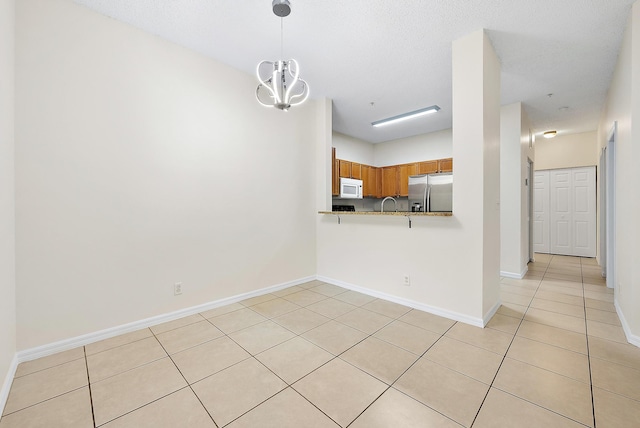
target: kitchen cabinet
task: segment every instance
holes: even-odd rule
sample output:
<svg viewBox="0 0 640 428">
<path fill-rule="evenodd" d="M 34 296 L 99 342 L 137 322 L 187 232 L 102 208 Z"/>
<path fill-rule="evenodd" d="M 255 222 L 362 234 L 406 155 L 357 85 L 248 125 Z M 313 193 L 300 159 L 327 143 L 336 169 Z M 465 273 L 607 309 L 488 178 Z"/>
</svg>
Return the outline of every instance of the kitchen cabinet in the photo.
<svg viewBox="0 0 640 428">
<path fill-rule="evenodd" d="M 366 165 L 362 165 L 363 194 L 364 197 L 379 197 L 380 189 L 380 179 L 379 168 L 374 167 Z"/>
<path fill-rule="evenodd" d="M 332 147 L 332 196 L 339 196 L 339 161 L 336 157 L 336 149 Z"/>
<path fill-rule="evenodd" d="M 362 165 L 358 163 L 352 162 L 351 165 L 351 178 L 355 179 L 359 179 L 363 180 L 362 167 Z"/>
<path fill-rule="evenodd" d="M 438 160 L 432 160 L 430 161 L 424 161 L 419 163 L 418 166 L 418 174 L 426 174 L 437 173 L 438 171 Z"/>
<path fill-rule="evenodd" d="M 413 175 L 428 174 L 453 171 L 453 158 L 448 158 L 382 167 L 377 167 L 335 158 L 335 148 L 332 148 L 332 196 L 339 196 L 340 186 L 340 178 L 350 178 L 363 180 L 363 197 L 381 198 L 389 196 L 398 197 L 408 197 L 408 177 Z"/>
<path fill-rule="evenodd" d="M 398 166 L 398 183 L 397 188 L 398 192 L 398 196 L 408 196 L 408 177 L 412 175 L 416 175 L 418 171 L 418 164 L 404 164 Z"/>
<path fill-rule="evenodd" d="M 368 197 L 372 196 L 375 191 L 375 172 L 374 175 L 374 180 L 372 183 L 371 179 L 370 174 L 373 167 L 366 165 L 362 165 L 361 168 L 363 184 L 363 196 Z"/>
<path fill-rule="evenodd" d="M 351 178 L 351 164 L 353 164 L 349 161 L 343 160 L 339 160 L 339 177 L 342 178 Z"/>
<path fill-rule="evenodd" d="M 398 166 L 389 166 L 381 168 L 382 172 L 382 192 L 381 197 L 393 196 L 394 197 L 398 195 Z"/>
<path fill-rule="evenodd" d="M 444 158 L 446 159 L 441 159 L 437 161 L 438 163 L 438 172 L 452 172 L 453 170 L 453 159 L 451 158 Z"/>
</svg>

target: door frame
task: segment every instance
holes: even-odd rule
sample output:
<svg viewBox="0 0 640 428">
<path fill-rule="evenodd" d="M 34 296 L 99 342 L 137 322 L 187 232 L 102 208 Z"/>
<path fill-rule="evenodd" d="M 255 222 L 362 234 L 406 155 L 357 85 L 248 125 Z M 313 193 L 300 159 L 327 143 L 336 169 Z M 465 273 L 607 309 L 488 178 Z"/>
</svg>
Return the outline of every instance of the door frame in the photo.
<svg viewBox="0 0 640 428">
<path fill-rule="evenodd" d="M 533 190 L 532 192 L 534 173 L 534 168 L 533 161 L 527 157 L 527 169 L 528 167 L 527 176 L 527 207 L 528 237 L 528 261 L 534 261 L 533 240 Z"/>
<path fill-rule="evenodd" d="M 606 277 L 606 283 L 608 288 L 613 288 L 616 293 L 615 280 L 616 273 L 615 270 L 616 225 L 615 227 L 616 199 L 616 148 L 617 122 L 614 122 L 607 139 L 606 154 L 606 193 L 605 197 L 606 205 L 606 212 L 605 216 L 606 226 L 606 262 L 605 260 L 606 269 L 605 273 Z"/>
</svg>

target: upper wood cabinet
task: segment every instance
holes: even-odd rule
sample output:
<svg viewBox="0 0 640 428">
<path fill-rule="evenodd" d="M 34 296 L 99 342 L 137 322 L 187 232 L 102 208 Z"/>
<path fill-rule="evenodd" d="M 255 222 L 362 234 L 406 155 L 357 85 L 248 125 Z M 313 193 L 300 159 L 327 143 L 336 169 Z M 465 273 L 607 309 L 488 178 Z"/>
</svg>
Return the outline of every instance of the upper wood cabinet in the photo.
<svg viewBox="0 0 640 428">
<path fill-rule="evenodd" d="M 444 158 L 446 159 L 442 159 L 438 160 L 438 172 L 452 172 L 453 170 L 453 159 L 451 158 Z"/>
<path fill-rule="evenodd" d="M 397 185 L 398 192 L 398 196 L 408 196 L 408 177 L 412 175 L 416 175 L 418 172 L 418 164 L 404 164 L 398 166 L 398 187 Z"/>
<path fill-rule="evenodd" d="M 358 163 L 352 162 L 351 165 L 351 178 L 356 179 L 364 179 L 363 176 L 364 178 L 362 171 L 362 165 Z"/>
<path fill-rule="evenodd" d="M 418 174 L 426 174 L 437 173 L 438 171 L 438 160 L 432 160 L 430 161 L 424 161 L 419 163 L 418 166 Z"/>
<path fill-rule="evenodd" d="M 389 166 L 387 167 L 382 167 L 382 188 L 381 197 L 394 196 L 398 196 L 398 174 L 399 166 Z"/>
<path fill-rule="evenodd" d="M 349 161 L 343 160 L 339 160 L 339 177 L 342 178 L 351 178 L 351 167 L 352 163 Z"/>
<path fill-rule="evenodd" d="M 336 157 L 336 149 L 332 147 L 332 196 L 339 196 L 339 161 Z"/>
<path fill-rule="evenodd" d="M 399 196 L 403 197 L 408 196 L 408 176 L 420 174 L 427 174 L 453 171 L 453 159 L 450 158 L 383 167 L 377 167 L 344 160 L 337 159 L 335 148 L 332 148 L 332 196 L 339 196 L 340 188 L 340 178 L 351 178 L 363 180 L 363 196 L 379 198 L 390 196 L 395 197 Z"/>
<path fill-rule="evenodd" d="M 376 168 L 371 166 L 365 165 L 361 166 L 363 185 L 363 197 L 376 197 Z"/>
</svg>

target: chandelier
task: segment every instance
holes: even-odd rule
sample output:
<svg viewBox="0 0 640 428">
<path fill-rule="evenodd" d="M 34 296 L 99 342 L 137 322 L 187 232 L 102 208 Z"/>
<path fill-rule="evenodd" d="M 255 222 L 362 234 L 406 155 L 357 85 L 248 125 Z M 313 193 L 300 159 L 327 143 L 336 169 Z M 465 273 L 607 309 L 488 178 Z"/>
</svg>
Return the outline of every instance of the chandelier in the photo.
<svg viewBox="0 0 640 428">
<path fill-rule="evenodd" d="M 265 61 L 260 62 L 257 67 L 257 77 L 260 83 L 256 90 L 256 99 L 263 105 L 267 107 L 273 107 L 286 111 L 292 106 L 298 105 L 304 102 L 309 96 L 309 87 L 307 83 L 299 77 L 299 67 L 296 60 L 292 59 L 291 60 Z M 286 0 L 273 0 L 272 5 L 273 11 L 275 15 L 281 17 L 281 57 L 283 57 L 283 18 L 289 15 L 291 11 L 290 1 Z"/>
</svg>

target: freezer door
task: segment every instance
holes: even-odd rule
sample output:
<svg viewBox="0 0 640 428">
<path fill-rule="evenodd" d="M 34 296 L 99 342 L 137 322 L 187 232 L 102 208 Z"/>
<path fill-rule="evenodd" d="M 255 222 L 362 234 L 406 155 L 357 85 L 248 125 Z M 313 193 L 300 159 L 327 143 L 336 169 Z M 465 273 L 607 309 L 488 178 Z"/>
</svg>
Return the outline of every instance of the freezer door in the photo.
<svg viewBox="0 0 640 428">
<path fill-rule="evenodd" d="M 425 206 L 425 200 L 427 185 L 427 175 L 419 175 L 417 176 L 410 176 L 408 184 L 409 192 L 408 198 L 409 206 L 409 211 L 411 208 L 416 203 L 420 205 L 420 210 L 423 211 Z"/>
<path fill-rule="evenodd" d="M 443 184 L 431 184 L 429 193 L 430 195 L 429 208 L 430 212 L 452 212 L 452 193 L 453 183 L 445 183 Z"/>
</svg>

